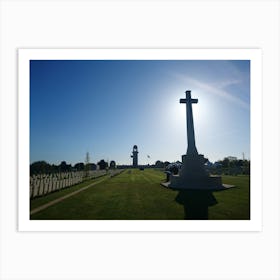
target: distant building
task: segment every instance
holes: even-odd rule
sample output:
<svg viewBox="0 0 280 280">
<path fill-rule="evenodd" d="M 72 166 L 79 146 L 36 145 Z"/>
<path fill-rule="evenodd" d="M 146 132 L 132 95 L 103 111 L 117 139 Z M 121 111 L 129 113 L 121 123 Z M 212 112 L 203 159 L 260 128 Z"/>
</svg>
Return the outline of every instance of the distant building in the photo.
<svg viewBox="0 0 280 280">
<path fill-rule="evenodd" d="M 229 156 L 227 157 L 226 157 L 229 161 L 233 161 L 237 160 L 237 157 Z"/>
</svg>

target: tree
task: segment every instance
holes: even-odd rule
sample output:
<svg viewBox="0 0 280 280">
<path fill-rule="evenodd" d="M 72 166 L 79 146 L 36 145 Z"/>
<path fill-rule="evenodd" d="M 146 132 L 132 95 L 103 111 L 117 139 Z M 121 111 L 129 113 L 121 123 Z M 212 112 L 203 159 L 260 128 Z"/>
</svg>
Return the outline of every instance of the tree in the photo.
<svg viewBox="0 0 280 280">
<path fill-rule="evenodd" d="M 164 168 L 164 163 L 162 161 L 158 160 L 155 162 L 155 167 L 158 168 Z"/>
<path fill-rule="evenodd" d="M 113 159 L 110 163 L 110 169 L 115 169 L 116 167 L 116 163 Z"/>
<path fill-rule="evenodd" d="M 52 168 L 50 167 L 52 166 L 45 161 L 38 161 L 33 163 L 30 166 L 30 174 L 31 176 L 35 174 L 43 174 L 50 173 Z"/>
<path fill-rule="evenodd" d="M 164 168 L 166 168 L 170 163 L 171 162 L 165 161 L 164 164 Z"/>
<path fill-rule="evenodd" d="M 229 166 L 229 159 L 227 158 L 223 158 L 225 159 L 221 162 L 223 167 L 224 168 L 228 168 Z"/>
<path fill-rule="evenodd" d="M 51 171 L 49 172 L 54 173 L 58 173 L 59 171 L 59 166 L 55 165 L 56 164 L 52 164 L 51 167 Z"/>
<path fill-rule="evenodd" d="M 250 175 L 250 161 L 246 160 L 244 160 L 243 167 L 243 174 Z"/>
<path fill-rule="evenodd" d="M 103 159 L 101 160 L 96 164 L 99 165 L 99 169 L 102 170 L 106 169 L 108 167 L 108 163 L 104 161 L 106 160 Z"/>
<path fill-rule="evenodd" d="M 67 172 L 71 171 L 72 167 L 71 164 L 69 165 L 65 162 L 67 161 L 62 161 L 60 165 L 59 164 L 59 168 L 60 172 Z"/>
<path fill-rule="evenodd" d="M 80 162 L 81 163 L 76 163 L 74 166 L 74 168 L 78 171 L 83 171 L 85 166 L 84 167 L 84 163 Z"/>
<path fill-rule="evenodd" d="M 66 162 L 64 161 L 63 160 L 60 164 L 60 171 L 62 172 L 66 172 L 67 166 Z"/>
</svg>

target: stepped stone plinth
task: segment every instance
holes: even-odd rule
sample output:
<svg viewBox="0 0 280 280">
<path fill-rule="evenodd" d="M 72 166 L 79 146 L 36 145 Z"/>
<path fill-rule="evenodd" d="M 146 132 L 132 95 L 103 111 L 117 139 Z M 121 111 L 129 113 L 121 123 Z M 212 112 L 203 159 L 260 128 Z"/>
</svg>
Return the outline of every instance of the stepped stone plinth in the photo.
<svg viewBox="0 0 280 280">
<path fill-rule="evenodd" d="M 182 160 L 183 163 L 180 171 L 178 175 L 170 175 L 170 181 L 168 182 L 162 183 L 163 186 L 174 189 L 179 190 L 206 190 L 213 191 L 224 190 L 233 186 L 230 185 L 222 184 L 221 176 L 213 176 L 209 175 L 204 166 L 204 156 L 202 155 L 193 156 L 183 155 Z"/>
</svg>

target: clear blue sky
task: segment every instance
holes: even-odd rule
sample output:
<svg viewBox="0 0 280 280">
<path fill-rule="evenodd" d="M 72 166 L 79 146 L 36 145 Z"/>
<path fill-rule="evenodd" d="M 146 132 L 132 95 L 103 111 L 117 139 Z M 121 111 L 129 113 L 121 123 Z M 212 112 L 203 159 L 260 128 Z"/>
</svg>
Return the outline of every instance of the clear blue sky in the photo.
<svg viewBox="0 0 280 280">
<path fill-rule="evenodd" d="M 178 103 L 180 98 L 185 98 L 185 90 L 192 90 L 192 98 L 198 98 L 198 104 L 193 104 L 193 111 L 197 151 L 213 162 L 228 156 L 242 157 L 244 151 L 246 159 L 250 157 L 250 61 L 216 60 L 145 61 L 137 60 L 80 61 L 74 60 L 32 60 L 30 66 L 30 162 L 44 160 L 50 163 L 59 164 L 62 160 L 72 164 L 85 161 L 87 151 L 90 155 L 90 161 L 95 163 L 102 159 L 115 160 L 117 164 L 132 164 L 130 156 L 134 145 L 138 146 L 140 164 L 153 163 L 157 160 L 170 161 L 181 160 L 181 155 L 185 154 L 187 147 L 186 124 L 186 105 Z"/>
</svg>

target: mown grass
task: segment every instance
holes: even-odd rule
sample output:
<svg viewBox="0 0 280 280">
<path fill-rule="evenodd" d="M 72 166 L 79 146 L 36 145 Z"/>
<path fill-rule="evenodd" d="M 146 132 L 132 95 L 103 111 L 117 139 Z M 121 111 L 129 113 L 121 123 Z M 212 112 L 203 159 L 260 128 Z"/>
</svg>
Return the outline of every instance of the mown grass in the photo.
<svg viewBox="0 0 280 280">
<path fill-rule="evenodd" d="M 178 192 L 162 187 L 159 183 L 165 180 L 165 175 L 161 172 L 150 169 L 146 169 L 143 171 L 136 169 L 126 171 L 115 177 L 111 178 L 80 193 L 66 199 L 54 205 L 31 216 L 31 219 L 64 220 L 176 220 L 184 218 L 184 210 L 182 205 L 178 204 L 175 200 Z M 224 191 L 213 193 L 218 202 L 218 204 L 209 208 L 209 219 L 218 220 L 228 220 L 237 219 L 242 220 L 250 218 L 249 187 L 249 176 L 223 176 L 223 183 L 236 185 L 238 187 Z M 31 206 L 33 209 L 49 201 L 58 197 L 58 195 L 62 196 L 62 192 L 52 194 L 53 197 L 36 199 L 32 201 Z M 70 188 L 66 191 L 70 192 L 74 188 Z"/>
<path fill-rule="evenodd" d="M 48 194 L 44 196 L 38 197 L 34 199 L 30 200 L 30 210 L 32 210 L 40 206 L 56 199 L 80 189 L 90 184 L 101 181 L 106 177 L 103 176 L 95 179 L 87 180 L 83 182 L 70 187 L 65 188 Z"/>
<path fill-rule="evenodd" d="M 241 175 L 237 176 L 223 176 L 222 179 L 223 183 L 233 185 L 236 187 L 225 191 L 215 192 L 213 193 L 218 203 L 215 206 L 209 207 L 209 219 L 216 220 L 227 220 L 225 219 L 234 220 L 246 220 L 250 219 L 250 176 Z"/>
</svg>

